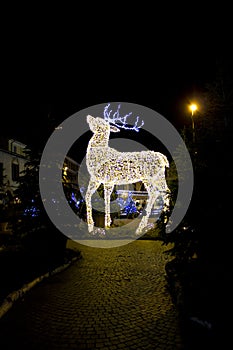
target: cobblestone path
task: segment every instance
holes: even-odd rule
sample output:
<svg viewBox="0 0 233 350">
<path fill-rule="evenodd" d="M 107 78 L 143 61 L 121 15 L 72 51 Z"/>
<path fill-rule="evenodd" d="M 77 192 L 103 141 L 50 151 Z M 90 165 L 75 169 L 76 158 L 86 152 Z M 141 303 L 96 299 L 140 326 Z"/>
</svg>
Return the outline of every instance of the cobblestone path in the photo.
<svg viewBox="0 0 233 350">
<path fill-rule="evenodd" d="M 0 349 L 48 350 L 61 349 L 102 349 L 116 350 L 121 349 L 162 349 L 182 349 L 179 324 L 177 314 L 166 287 L 165 272 L 164 268 L 167 258 L 163 251 L 167 249 L 157 241 L 148 241 L 138 240 L 123 246 L 108 249 L 100 248 L 94 248 L 78 244 L 74 244 L 82 253 L 83 259 L 77 262 L 66 270 L 48 279 L 35 287 L 6 314 L 0 321 Z"/>
</svg>

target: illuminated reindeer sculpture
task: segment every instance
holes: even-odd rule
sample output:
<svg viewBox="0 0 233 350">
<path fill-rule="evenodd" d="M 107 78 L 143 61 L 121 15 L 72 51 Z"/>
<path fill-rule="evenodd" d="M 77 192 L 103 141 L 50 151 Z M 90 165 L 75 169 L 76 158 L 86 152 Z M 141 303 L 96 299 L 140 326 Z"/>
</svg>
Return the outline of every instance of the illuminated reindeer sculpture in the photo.
<svg viewBox="0 0 233 350">
<path fill-rule="evenodd" d="M 158 152 L 151 151 L 131 152 L 120 152 L 108 146 L 109 140 L 110 132 L 119 132 L 121 128 L 138 131 L 141 126 L 145 123 L 142 122 L 138 127 L 139 118 L 138 116 L 134 126 L 127 126 L 127 118 L 133 113 L 130 113 L 121 118 L 119 114 L 120 105 L 111 118 L 112 110 L 108 111 L 110 104 L 104 108 L 104 119 L 97 117 L 87 116 L 87 122 L 91 130 L 94 134 L 90 140 L 88 145 L 86 159 L 86 164 L 90 175 L 90 179 L 85 198 L 86 202 L 88 230 L 92 232 L 94 228 L 94 222 L 92 216 L 92 209 L 91 200 L 92 196 L 101 184 L 104 184 L 105 211 L 105 227 L 109 228 L 111 224 L 110 209 L 110 197 L 115 185 L 130 184 L 142 181 L 148 193 L 148 201 L 146 209 L 146 215 L 142 217 L 135 234 L 140 234 L 147 225 L 150 214 L 154 203 L 158 196 L 162 196 L 164 205 L 169 205 L 168 194 L 168 189 L 165 177 L 165 168 L 170 166 L 166 156 Z"/>
</svg>

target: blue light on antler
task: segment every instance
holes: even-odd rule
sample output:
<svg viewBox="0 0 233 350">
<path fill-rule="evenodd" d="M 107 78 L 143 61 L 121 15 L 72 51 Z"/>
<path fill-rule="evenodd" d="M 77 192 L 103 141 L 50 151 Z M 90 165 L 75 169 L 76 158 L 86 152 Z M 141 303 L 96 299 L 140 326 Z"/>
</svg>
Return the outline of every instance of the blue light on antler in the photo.
<svg viewBox="0 0 233 350">
<path fill-rule="evenodd" d="M 121 107 L 121 104 L 119 104 L 115 113 L 114 113 L 111 118 L 112 110 L 109 111 L 110 103 L 109 103 L 105 106 L 104 111 L 104 119 L 110 123 L 113 124 L 118 127 L 127 130 L 133 130 L 137 132 L 139 132 L 139 129 L 144 125 L 144 121 L 142 119 L 141 123 L 142 124 L 138 126 L 139 118 L 139 116 L 136 117 L 136 121 L 133 127 L 127 125 L 127 118 L 131 116 L 132 114 L 132 112 L 130 112 L 121 118 L 119 111 Z"/>
</svg>

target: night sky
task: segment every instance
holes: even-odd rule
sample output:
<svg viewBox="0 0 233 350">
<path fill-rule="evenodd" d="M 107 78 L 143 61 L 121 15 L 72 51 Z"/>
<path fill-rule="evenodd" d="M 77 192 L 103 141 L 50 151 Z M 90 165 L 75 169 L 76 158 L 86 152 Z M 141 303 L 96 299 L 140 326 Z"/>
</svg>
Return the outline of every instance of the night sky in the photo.
<svg viewBox="0 0 233 350">
<path fill-rule="evenodd" d="M 1 124 L 0 134 L 15 138 L 28 144 L 39 141 L 44 144 L 51 133 L 52 127 L 57 125 L 71 115 L 82 109 L 95 104 L 114 101 L 137 103 L 153 109 L 160 113 L 178 127 L 187 122 L 187 104 L 193 100 L 197 100 L 207 82 L 214 81 L 216 74 L 216 63 L 220 58 L 212 53 L 201 55 L 197 52 L 185 51 L 177 53 L 160 55 L 142 55 L 133 63 L 134 56 L 126 57 L 118 65 L 116 60 L 111 65 L 111 60 L 100 63 L 83 59 L 70 67 L 64 64 L 63 69 L 51 67 L 44 71 L 40 67 L 27 65 L 8 71 L 3 97 Z"/>
</svg>

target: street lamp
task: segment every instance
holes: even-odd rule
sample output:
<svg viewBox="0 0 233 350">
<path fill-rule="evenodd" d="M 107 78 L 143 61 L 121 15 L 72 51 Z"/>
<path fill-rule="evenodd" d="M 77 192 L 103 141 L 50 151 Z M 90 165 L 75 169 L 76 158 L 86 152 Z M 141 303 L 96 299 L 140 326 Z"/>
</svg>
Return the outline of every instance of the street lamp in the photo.
<svg viewBox="0 0 233 350">
<path fill-rule="evenodd" d="M 191 104 L 189 107 L 189 108 L 191 111 L 192 128 L 193 142 L 194 144 L 195 142 L 195 128 L 194 119 L 193 117 L 194 113 L 197 109 L 197 105 L 195 104 Z"/>
</svg>

